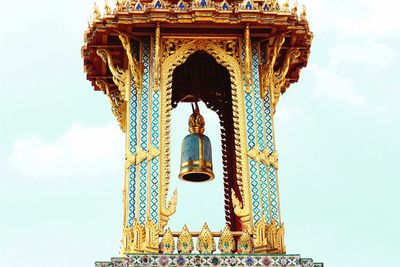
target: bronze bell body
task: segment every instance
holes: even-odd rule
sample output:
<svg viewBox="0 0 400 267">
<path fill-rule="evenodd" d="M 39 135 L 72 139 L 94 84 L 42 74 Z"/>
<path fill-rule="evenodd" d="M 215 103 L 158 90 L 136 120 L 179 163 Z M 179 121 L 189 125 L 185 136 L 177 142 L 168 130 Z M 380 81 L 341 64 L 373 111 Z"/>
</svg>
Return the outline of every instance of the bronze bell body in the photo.
<svg viewBox="0 0 400 267">
<path fill-rule="evenodd" d="M 204 119 L 201 115 L 197 103 L 195 103 L 195 109 L 192 104 L 193 113 L 189 119 L 189 130 L 190 134 L 183 138 L 181 154 L 181 165 L 179 178 L 185 181 L 196 182 L 203 182 L 213 180 L 214 178 L 212 163 L 212 152 L 210 139 L 204 134 Z"/>
</svg>

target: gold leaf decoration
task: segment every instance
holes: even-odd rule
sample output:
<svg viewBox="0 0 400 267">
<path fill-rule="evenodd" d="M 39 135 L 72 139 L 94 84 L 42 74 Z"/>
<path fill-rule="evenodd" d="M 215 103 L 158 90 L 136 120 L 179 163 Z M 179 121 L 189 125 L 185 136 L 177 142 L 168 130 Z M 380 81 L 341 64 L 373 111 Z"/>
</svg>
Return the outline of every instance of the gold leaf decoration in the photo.
<svg viewBox="0 0 400 267">
<path fill-rule="evenodd" d="M 192 236 L 189 231 L 186 225 L 187 224 L 185 224 L 180 234 L 179 235 L 177 245 L 178 252 L 182 254 L 190 254 L 193 250 L 194 247 L 193 244 Z"/>
<path fill-rule="evenodd" d="M 245 227 L 238 241 L 237 247 L 239 255 L 240 254 L 249 254 L 252 252 L 253 248 L 253 246 L 250 234 L 249 233 L 247 227 Z"/>
<path fill-rule="evenodd" d="M 205 223 L 199 235 L 197 240 L 196 247 L 199 252 L 203 254 L 212 254 L 216 249 L 216 245 L 212 234 L 208 227 L 207 223 Z"/>
<path fill-rule="evenodd" d="M 228 225 L 226 225 L 221 234 L 221 238 L 220 236 L 218 247 L 222 254 L 232 254 L 235 249 L 235 241 L 233 236 Z"/>
<path fill-rule="evenodd" d="M 170 229 L 171 228 L 167 228 L 161 240 L 160 247 L 161 252 L 163 253 L 170 254 L 174 252 L 175 248 L 175 244 L 172 233 Z"/>
</svg>

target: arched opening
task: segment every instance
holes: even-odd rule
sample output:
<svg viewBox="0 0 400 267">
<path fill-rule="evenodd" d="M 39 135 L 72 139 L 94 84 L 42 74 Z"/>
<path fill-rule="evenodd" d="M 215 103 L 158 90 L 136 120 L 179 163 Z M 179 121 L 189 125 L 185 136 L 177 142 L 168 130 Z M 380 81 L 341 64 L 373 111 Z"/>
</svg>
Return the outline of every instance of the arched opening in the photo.
<svg viewBox="0 0 400 267">
<path fill-rule="evenodd" d="M 223 168 L 222 175 L 217 181 L 223 183 L 223 195 L 220 199 L 224 199 L 224 203 L 214 203 L 222 205 L 225 212 L 225 220 L 224 224 L 229 224 L 233 231 L 241 230 L 241 225 L 240 220 L 234 213 L 231 198 L 231 189 L 237 190 L 238 186 L 236 176 L 236 160 L 233 123 L 232 94 L 231 82 L 229 71 L 224 67 L 216 62 L 212 56 L 205 52 L 201 51 L 197 52 L 188 57 L 185 63 L 179 66 L 174 70 L 172 80 L 172 107 L 176 108 L 179 103 L 192 102 L 196 100 L 200 100 L 204 102 L 206 106 L 218 115 L 221 140 L 221 145 L 217 147 L 215 138 L 210 138 L 212 143 L 212 150 L 221 150 L 221 157 L 213 157 L 213 163 L 215 167 L 218 163 Z M 182 124 L 187 130 L 187 121 L 191 113 L 189 110 L 187 113 L 179 114 Z M 171 180 L 178 179 L 172 173 Z M 206 117 L 206 129 L 209 126 Z M 177 157 L 181 154 L 171 154 Z M 204 109 L 200 111 L 204 113 Z"/>
</svg>

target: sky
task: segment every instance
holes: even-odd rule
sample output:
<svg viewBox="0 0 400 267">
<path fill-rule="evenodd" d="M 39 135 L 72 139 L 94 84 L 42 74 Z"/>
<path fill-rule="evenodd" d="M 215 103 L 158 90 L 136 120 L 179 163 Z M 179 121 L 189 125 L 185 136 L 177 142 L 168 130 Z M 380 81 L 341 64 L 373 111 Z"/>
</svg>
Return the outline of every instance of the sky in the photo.
<svg viewBox="0 0 400 267">
<path fill-rule="evenodd" d="M 389 0 L 384 2 L 365 0 L 342 1 L 336 0 L 304 0 L 298 2 L 307 6 L 308 18 L 314 37 L 308 66 L 302 70 L 300 80 L 281 97 L 275 117 L 276 138 L 280 164 L 279 180 L 282 218 L 286 229 L 285 241 L 288 253 L 296 253 L 322 261 L 328 266 L 351 267 L 393 266 L 400 247 L 400 226 L 399 203 L 400 172 L 398 164 L 400 145 L 400 68 L 400 36 L 399 1 Z M 33 0 L 1 1 L 0 35 L 0 265 L 9 267 L 94 266 L 94 261 L 107 259 L 118 255 L 122 218 L 121 190 L 123 173 L 124 139 L 104 94 L 95 92 L 85 77 L 80 51 L 88 19 L 92 12 L 93 0 L 73 0 L 67 1 Z M 169 224 L 178 231 L 186 222 L 190 230 L 197 231 L 206 220 L 214 232 L 223 229 L 222 203 L 221 168 L 215 163 L 216 180 L 208 185 L 192 187 L 177 180 L 180 143 L 186 132 L 186 120 L 190 112 L 188 106 L 180 104 L 172 115 L 172 142 L 173 150 L 171 188 L 178 187 L 178 211 Z M 214 146 L 213 155 L 215 162 L 220 158 L 217 119 L 215 114 L 201 106 L 206 122 L 206 132 Z"/>
</svg>

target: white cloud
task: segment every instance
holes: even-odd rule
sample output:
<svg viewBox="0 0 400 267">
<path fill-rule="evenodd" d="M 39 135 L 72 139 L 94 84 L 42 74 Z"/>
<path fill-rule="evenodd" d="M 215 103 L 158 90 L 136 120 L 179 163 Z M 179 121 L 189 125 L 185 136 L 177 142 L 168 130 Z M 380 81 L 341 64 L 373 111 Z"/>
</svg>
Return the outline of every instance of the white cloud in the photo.
<svg viewBox="0 0 400 267">
<path fill-rule="evenodd" d="M 287 121 L 294 120 L 295 118 L 300 116 L 304 114 L 304 110 L 302 108 L 298 107 L 291 107 L 284 105 L 280 106 L 278 105 L 275 116 L 276 117 L 276 121 L 282 121 L 280 120 Z"/>
<path fill-rule="evenodd" d="M 369 0 L 355 0 L 349 1 L 337 0 L 325 1 L 303 0 L 299 3 L 307 5 L 307 16 L 313 30 L 317 33 L 321 33 L 325 31 L 334 31 L 339 36 L 344 39 L 350 38 L 355 39 L 361 38 L 366 40 L 379 39 L 389 35 L 395 35 L 399 36 L 400 24 L 398 17 L 398 11 L 400 7 L 400 2 L 393 0 L 389 0 L 384 2 Z"/>
<path fill-rule="evenodd" d="M 366 44 L 360 43 L 358 44 L 336 44 L 329 52 L 330 60 L 330 64 L 335 68 L 344 63 L 367 64 L 366 66 L 370 66 L 373 65 L 381 67 L 385 67 L 393 64 L 396 60 L 397 55 L 395 51 L 391 48 L 385 44 L 378 43 Z"/>
<path fill-rule="evenodd" d="M 310 70 L 314 78 L 315 83 L 314 92 L 318 95 L 326 96 L 333 99 L 342 101 L 348 104 L 360 107 L 365 105 L 365 96 L 355 90 L 355 84 L 353 80 L 349 78 L 341 76 L 336 72 L 332 70 L 324 68 L 314 64 L 310 66 Z"/>
<path fill-rule="evenodd" d="M 124 140 L 123 135 L 116 123 L 110 123 L 104 126 L 91 128 L 83 126 L 79 123 L 74 123 L 65 133 L 61 135 L 53 142 L 45 142 L 38 136 L 33 136 L 18 140 L 14 143 L 9 160 L 11 164 L 25 175 L 37 178 L 55 177 L 72 177 L 79 174 L 79 176 L 86 175 L 94 176 L 115 171 L 116 162 L 121 163 L 121 169 L 124 155 Z"/>
</svg>

